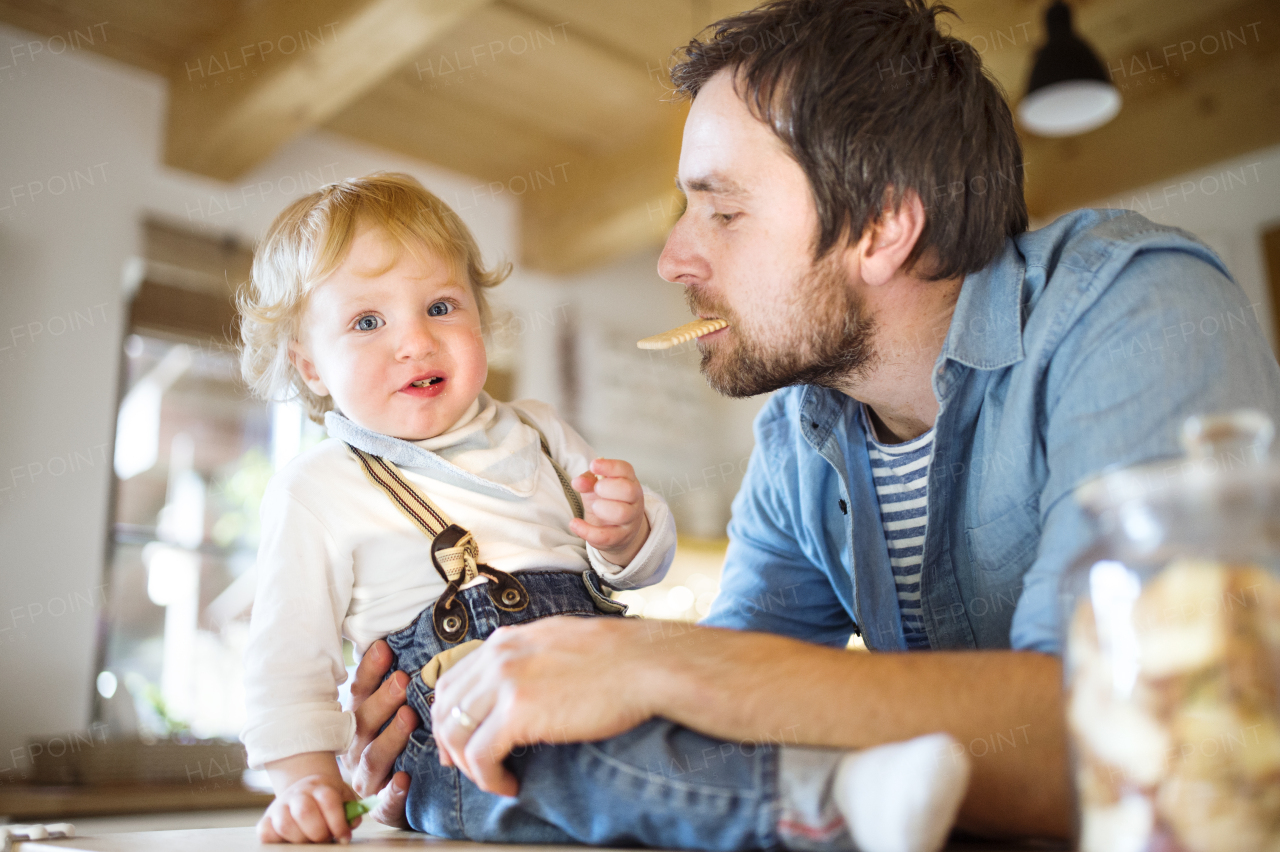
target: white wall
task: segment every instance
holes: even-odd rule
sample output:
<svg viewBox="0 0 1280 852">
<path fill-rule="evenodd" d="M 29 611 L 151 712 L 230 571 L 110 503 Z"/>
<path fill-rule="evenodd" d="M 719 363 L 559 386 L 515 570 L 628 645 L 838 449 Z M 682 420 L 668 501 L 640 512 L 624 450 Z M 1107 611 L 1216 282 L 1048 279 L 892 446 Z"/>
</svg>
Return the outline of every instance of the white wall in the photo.
<svg viewBox="0 0 1280 852">
<path fill-rule="evenodd" d="M 1178 227 L 1193 233 L 1217 252 L 1256 307 L 1258 318 L 1274 348 L 1276 339 L 1262 238 L 1263 232 L 1280 223 L 1280 144 L 1216 163 L 1211 166 L 1093 202 L 1087 207 L 1111 207 L 1135 210 L 1153 221 Z"/>
<path fill-rule="evenodd" d="M 19 748 L 31 736 L 84 730 L 89 722 L 96 640 L 100 632 L 120 348 L 126 316 L 121 281 L 126 259 L 139 253 L 143 215 L 161 215 L 182 225 L 254 239 L 287 201 L 330 180 L 386 168 L 408 171 L 459 209 L 490 259 L 515 256 L 516 211 L 511 203 L 472 192 L 481 182 L 320 132 L 299 139 L 241 181 L 226 185 L 161 166 L 166 84 L 162 79 L 81 50 L 54 55 L 48 50 L 13 61 L 11 47 L 38 38 L 0 25 L 0 93 L 0 419 L 0 779 L 0 783 L 23 772 L 27 758 Z M 518 277 L 503 289 L 519 290 Z"/>
</svg>

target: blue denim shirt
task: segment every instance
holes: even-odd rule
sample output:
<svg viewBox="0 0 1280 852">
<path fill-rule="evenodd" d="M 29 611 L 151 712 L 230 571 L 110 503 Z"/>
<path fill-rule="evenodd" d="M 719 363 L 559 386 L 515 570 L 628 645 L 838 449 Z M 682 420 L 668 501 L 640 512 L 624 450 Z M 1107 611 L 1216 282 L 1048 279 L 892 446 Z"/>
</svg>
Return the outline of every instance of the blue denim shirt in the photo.
<svg viewBox="0 0 1280 852">
<path fill-rule="evenodd" d="M 931 381 L 939 409 L 930 478 L 921 603 L 932 649 L 1010 648 L 1060 652 L 1059 578 L 1091 539 L 1089 523 L 1071 494 L 1079 483 L 1105 468 L 1178 455 L 1180 424 L 1191 414 L 1251 406 L 1280 421 L 1280 371 L 1256 319 L 1255 310 L 1216 255 L 1186 232 L 1155 224 L 1128 210 L 1081 210 L 1007 241 L 1001 254 L 984 269 L 966 277 Z M 872 650 L 905 650 L 896 594 L 855 400 L 829 389 L 802 385 L 776 392 L 755 421 L 755 448 L 733 510 L 721 589 L 704 624 L 766 631 L 842 648 L 856 629 Z"/>
</svg>

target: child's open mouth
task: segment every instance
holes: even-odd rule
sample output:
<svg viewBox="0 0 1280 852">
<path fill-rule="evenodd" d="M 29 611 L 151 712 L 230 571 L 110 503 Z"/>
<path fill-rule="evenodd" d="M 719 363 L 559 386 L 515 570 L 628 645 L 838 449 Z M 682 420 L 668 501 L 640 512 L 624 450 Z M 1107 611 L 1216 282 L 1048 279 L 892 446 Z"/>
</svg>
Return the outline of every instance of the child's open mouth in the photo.
<svg viewBox="0 0 1280 852">
<path fill-rule="evenodd" d="M 434 397 L 444 392 L 447 381 L 447 377 L 443 375 L 432 375 L 417 379 L 404 386 L 401 390 L 408 395 L 423 398 Z"/>
</svg>

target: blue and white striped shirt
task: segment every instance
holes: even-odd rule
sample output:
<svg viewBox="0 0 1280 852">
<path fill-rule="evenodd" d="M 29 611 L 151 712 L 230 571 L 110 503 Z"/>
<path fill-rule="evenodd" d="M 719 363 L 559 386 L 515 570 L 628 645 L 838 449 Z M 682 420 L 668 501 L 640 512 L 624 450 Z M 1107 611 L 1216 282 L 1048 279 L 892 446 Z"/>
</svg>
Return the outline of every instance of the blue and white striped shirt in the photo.
<svg viewBox="0 0 1280 852">
<path fill-rule="evenodd" d="M 883 444 L 875 439 L 868 412 L 863 405 L 862 415 L 872 473 L 896 588 L 904 635 L 908 648 L 929 648 L 929 641 L 924 627 L 921 600 L 922 561 L 927 519 L 927 491 L 934 433 L 933 429 L 914 439 L 900 444 Z"/>
</svg>

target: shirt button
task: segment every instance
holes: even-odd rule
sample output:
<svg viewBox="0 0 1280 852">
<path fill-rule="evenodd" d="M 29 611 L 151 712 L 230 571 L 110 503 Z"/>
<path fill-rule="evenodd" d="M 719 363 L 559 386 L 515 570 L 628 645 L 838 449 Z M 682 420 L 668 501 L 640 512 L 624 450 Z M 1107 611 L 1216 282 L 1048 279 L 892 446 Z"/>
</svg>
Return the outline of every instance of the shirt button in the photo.
<svg viewBox="0 0 1280 852">
<path fill-rule="evenodd" d="M 839 498 L 838 503 L 839 507 L 843 514 L 847 514 L 847 505 L 845 500 Z"/>
</svg>

